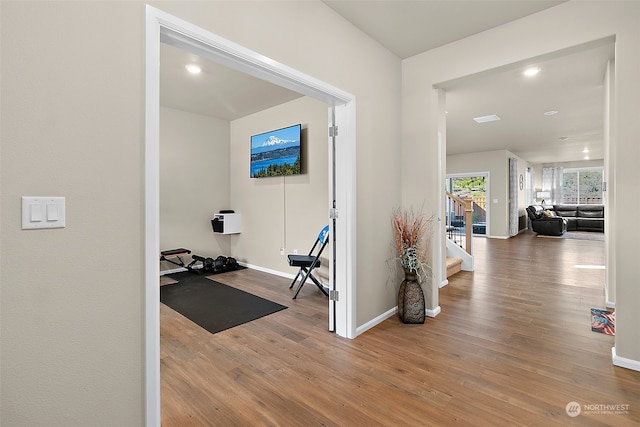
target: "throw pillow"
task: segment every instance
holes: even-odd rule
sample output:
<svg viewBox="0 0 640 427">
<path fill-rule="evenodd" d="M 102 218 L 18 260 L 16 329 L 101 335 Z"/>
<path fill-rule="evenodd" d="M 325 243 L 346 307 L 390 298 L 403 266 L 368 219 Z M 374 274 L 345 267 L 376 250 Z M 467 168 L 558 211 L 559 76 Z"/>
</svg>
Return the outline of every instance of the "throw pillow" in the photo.
<svg viewBox="0 0 640 427">
<path fill-rule="evenodd" d="M 544 217 L 549 218 L 555 217 L 556 216 L 554 211 L 548 210 L 544 210 L 542 213 Z"/>
</svg>

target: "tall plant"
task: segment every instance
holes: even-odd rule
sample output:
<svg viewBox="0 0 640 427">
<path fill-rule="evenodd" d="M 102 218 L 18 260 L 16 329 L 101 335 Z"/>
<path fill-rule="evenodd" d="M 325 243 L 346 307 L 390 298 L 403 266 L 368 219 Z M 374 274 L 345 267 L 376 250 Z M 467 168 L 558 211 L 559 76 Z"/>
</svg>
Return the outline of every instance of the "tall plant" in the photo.
<svg viewBox="0 0 640 427">
<path fill-rule="evenodd" d="M 416 272 L 420 281 L 422 281 L 430 274 L 430 268 L 427 262 L 430 252 L 430 238 L 432 229 L 433 217 L 426 217 L 421 210 L 416 212 L 413 208 L 406 210 L 398 208 L 393 210 L 392 220 L 392 224 L 395 240 L 395 248 L 396 256 L 403 268 L 411 272 Z"/>
</svg>

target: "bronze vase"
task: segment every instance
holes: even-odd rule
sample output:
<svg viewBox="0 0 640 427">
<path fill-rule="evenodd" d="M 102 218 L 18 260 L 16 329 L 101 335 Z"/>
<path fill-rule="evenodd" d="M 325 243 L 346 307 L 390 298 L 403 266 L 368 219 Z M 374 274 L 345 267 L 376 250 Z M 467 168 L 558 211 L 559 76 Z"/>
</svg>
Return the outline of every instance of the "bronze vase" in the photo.
<svg viewBox="0 0 640 427">
<path fill-rule="evenodd" d="M 399 287 L 398 298 L 398 314 L 403 323 L 410 324 L 423 324 L 425 321 L 425 300 L 423 291 L 418 281 L 417 272 L 405 269 L 405 278 Z"/>
</svg>

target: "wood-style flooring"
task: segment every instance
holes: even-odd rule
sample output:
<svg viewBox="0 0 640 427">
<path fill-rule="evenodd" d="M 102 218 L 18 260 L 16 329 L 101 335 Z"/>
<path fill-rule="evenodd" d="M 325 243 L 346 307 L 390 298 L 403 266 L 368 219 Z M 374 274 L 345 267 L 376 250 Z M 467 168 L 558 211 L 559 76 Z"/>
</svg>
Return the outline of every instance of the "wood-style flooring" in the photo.
<svg viewBox="0 0 640 427">
<path fill-rule="evenodd" d="M 305 285 L 297 300 L 292 300 L 288 280 L 253 270 L 244 270 L 216 275 L 211 278 L 290 307 L 285 310 L 214 335 L 161 304 L 161 394 L 163 427 L 180 426 L 479 426 L 640 426 L 640 372 L 612 366 L 611 359 L 614 337 L 594 332 L 590 330 L 590 308 L 604 308 L 604 270 L 576 266 L 604 266 L 604 241 L 536 238 L 534 234 L 525 233 L 507 240 L 475 238 L 476 272 L 458 272 L 440 292 L 441 314 L 422 325 L 403 325 L 395 316 L 351 341 L 327 332 L 327 300 L 312 283 Z M 581 414 L 570 418 L 565 409 L 570 402 L 580 403 Z M 385 278 L 368 286 L 384 286 Z"/>
</svg>

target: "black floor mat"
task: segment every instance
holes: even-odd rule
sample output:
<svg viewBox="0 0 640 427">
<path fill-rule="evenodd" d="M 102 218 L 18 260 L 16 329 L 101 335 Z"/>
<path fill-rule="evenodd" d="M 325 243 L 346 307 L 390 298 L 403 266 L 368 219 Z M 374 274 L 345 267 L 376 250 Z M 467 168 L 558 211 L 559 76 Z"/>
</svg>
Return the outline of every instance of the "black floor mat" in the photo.
<svg viewBox="0 0 640 427">
<path fill-rule="evenodd" d="M 176 284 L 160 286 L 160 301 L 213 334 L 251 321 L 287 308 L 287 307 L 240 290 L 191 273 L 187 275 L 179 274 L 168 276 L 180 281 Z"/>
</svg>

